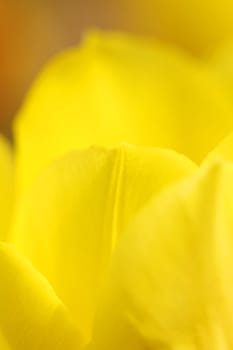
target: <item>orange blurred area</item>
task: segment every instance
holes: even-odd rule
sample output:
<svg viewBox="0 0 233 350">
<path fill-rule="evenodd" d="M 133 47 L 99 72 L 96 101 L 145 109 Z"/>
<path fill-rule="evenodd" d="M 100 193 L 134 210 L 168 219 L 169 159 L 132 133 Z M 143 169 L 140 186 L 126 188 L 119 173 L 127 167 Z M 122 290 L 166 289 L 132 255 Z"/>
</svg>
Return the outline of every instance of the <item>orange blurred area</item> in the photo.
<svg viewBox="0 0 233 350">
<path fill-rule="evenodd" d="M 14 79 L 16 64 L 15 52 L 17 52 L 19 43 L 15 35 L 19 29 L 19 24 L 17 15 L 17 11 L 12 11 L 11 6 L 5 2 L 0 2 L 0 14 L 1 18 L 0 25 L 0 80 L 0 126 L 4 131 L 8 129 L 9 122 L 10 116 L 13 112 L 12 106 L 15 104 L 16 93 L 14 90 L 15 84 L 18 83 L 17 79 Z"/>
<path fill-rule="evenodd" d="M 100 0 L 102 1 L 88 0 L 79 1 L 73 0 L 36 0 L 32 1 L 26 0 L 1 0 L 0 7 L 0 79 L 1 83 L 0 88 L 0 130 L 9 136 L 12 119 L 16 113 L 32 81 L 45 62 L 56 53 L 67 47 L 77 44 L 83 32 L 88 28 L 93 27 L 97 27 L 105 29 L 110 29 L 119 28 L 117 12 L 109 0 Z"/>
</svg>

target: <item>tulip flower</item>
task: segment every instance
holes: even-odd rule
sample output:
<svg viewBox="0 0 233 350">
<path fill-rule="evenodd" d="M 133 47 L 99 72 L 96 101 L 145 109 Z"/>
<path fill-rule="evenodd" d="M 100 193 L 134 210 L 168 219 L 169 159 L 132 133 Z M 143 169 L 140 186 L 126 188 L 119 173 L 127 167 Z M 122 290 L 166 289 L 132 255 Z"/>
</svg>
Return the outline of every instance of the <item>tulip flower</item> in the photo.
<svg viewBox="0 0 233 350">
<path fill-rule="evenodd" d="M 17 176 L 21 193 L 26 191 L 43 168 L 52 160 L 78 147 L 84 148 L 94 144 L 113 146 L 125 141 L 133 144 L 164 147 L 170 148 L 184 154 L 199 163 L 204 157 L 233 127 L 232 106 L 226 95 L 225 88 L 205 65 L 177 51 L 149 40 L 116 33 L 91 33 L 80 48 L 71 50 L 55 59 L 41 74 L 31 91 L 16 121 L 15 129 L 17 148 Z M 208 137 L 205 136 L 208 129 Z"/>
<path fill-rule="evenodd" d="M 233 173 L 233 163 L 222 162 L 214 162 L 201 170 L 192 177 L 175 184 L 158 195 L 139 215 L 132 224 L 119 245 L 115 258 L 103 304 L 99 313 L 92 342 L 88 349 L 95 350 L 120 349 L 124 350 L 133 349 L 141 350 L 146 348 L 151 349 L 229 349 L 233 346 L 232 327 L 232 312 L 233 308 L 232 287 L 232 235 L 233 189 L 232 185 Z"/>
<path fill-rule="evenodd" d="M 125 229 L 133 218 L 155 194 L 171 183 L 194 172 L 196 168 L 194 164 L 183 156 L 170 151 L 153 148 L 136 148 L 122 145 L 119 149 L 108 150 L 96 148 L 72 153 L 56 161 L 40 178 L 38 182 L 22 204 L 14 223 L 13 242 L 22 253 L 27 256 L 36 268 L 46 276 L 53 286 L 61 299 L 69 309 L 83 337 L 85 342 L 89 341 L 99 293 L 103 281 L 108 269 L 115 246 Z"/>
<path fill-rule="evenodd" d="M 232 130 L 232 107 L 226 87 L 207 66 L 177 52 L 141 39 L 120 35 L 92 36 L 80 49 L 69 52 L 52 62 L 37 80 L 16 121 L 14 165 L 11 161 L 11 152 L 3 140 L 0 149 L 0 164 L 3 190 L 13 196 L 2 196 L 2 220 L 0 250 L 0 346 L 2 350 L 88 350 L 164 348 L 181 349 L 214 349 L 231 348 L 232 303 L 231 284 L 231 241 L 233 201 L 232 181 L 233 175 L 233 136 L 224 137 Z M 14 171 L 15 190 L 12 185 L 12 166 Z"/>
</svg>

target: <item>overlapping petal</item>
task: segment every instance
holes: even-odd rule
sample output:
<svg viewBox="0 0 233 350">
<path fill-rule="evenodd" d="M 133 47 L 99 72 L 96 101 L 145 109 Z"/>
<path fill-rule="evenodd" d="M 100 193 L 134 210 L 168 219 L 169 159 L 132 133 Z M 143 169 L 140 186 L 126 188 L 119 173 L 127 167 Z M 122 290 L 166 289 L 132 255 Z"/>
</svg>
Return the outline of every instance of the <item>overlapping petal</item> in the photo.
<svg viewBox="0 0 233 350">
<path fill-rule="evenodd" d="M 44 277 L 37 272 L 34 268 L 9 245 L 2 243 L 0 245 L 0 342 L 1 350 L 78 350 L 79 343 L 78 334 L 68 315 L 66 310 Z"/>
<path fill-rule="evenodd" d="M 127 28 L 154 35 L 170 43 L 186 49 L 192 53 L 202 56 L 209 53 L 230 37 L 232 38 L 233 34 L 233 5 L 231 0 L 188 0 L 147 0 L 143 1 L 139 0 L 119 0 L 118 5 L 121 9 L 122 20 Z"/>
<path fill-rule="evenodd" d="M 7 141 L 4 137 L 0 135 L 0 240 L 5 240 L 7 237 L 12 214 L 13 202 L 13 157 L 11 148 Z"/>
<path fill-rule="evenodd" d="M 204 163 L 208 163 L 214 160 L 219 159 L 223 159 L 228 161 L 233 162 L 233 132 L 232 132 L 224 138 L 207 156 L 204 160 L 203 164 Z"/>
<path fill-rule="evenodd" d="M 16 121 L 15 128 L 17 168 L 17 184 L 21 191 L 28 189 L 42 169 L 52 160 L 65 153 L 78 147 L 88 147 L 93 144 L 106 145 L 115 145 L 122 141 L 140 145 L 151 145 L 170 148 L 185 154 L 198 163 L 229 130 L 233 129 L 232 107 L 219 83 L 203 65 L 178 51 L 148 40 L 116 33 L 91 33 L 80 48 L 71 50 L 55 59 L 43 72 L 32 89 Z"/>
<path fill-rule="evenodd" d="M 84 151 L 76 151 L 55 162 L 40 178 L 33 190 L 23 201 L 16 218 L 12 240 L 19 250 L 29 257 L 33 263 L 48 279 L 53 286 L 56 292 L 71 312 L 85 340 L 89 339 L 99 293 L 109 265 L 117 241 L 134 216 L 155 194 L 160 192 L 163 188 L 179 179 L 192 174 L 197 168 L 194 164 L 183 156 L 172 151 L 153 148 L 143 148 L 123 145 L 115 149 L 107 149 L 94 147 Z"/>
<path fill-rule="evenodd" d="M 213 163 L 189 179 L 182 181 L 167 189 L 143 210 L 122 240 L 118 248 L 106 294 L 96 324 L 91 350 L 110 350 L 179 349 L 230 349 L 233 345 L 232 327 L 233 319 L 233 239 L 232 235 L 233 221 L 233 165 L 226 163 Z"/>
</svg>

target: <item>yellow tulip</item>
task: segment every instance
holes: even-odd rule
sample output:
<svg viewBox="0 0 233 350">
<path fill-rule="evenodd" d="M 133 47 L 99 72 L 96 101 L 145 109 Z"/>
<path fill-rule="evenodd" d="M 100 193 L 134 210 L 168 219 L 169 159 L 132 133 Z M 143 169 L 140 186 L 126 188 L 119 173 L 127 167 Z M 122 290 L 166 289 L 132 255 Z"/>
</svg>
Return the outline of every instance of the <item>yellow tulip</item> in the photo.
<svg viewBox="0 0 233 350">
<path fill-rule="evenodd" d="M 225 90 L 206 66 L 177 51 L 151 41 L 116 33 L 90 33 L 80 48 L 71 50 L 55 59 L 41 74 L 32 89 L 16 121 L 15 128 L 15 137 L 17 148 L 16 160 L 18 185 L 22 192 L 28 190 L 39 173 L 52 160 L 78 147 L 84 148 L 94 144 L 115 146 L 123 141 L 138 145 L 148 145 L 171 148 L 188 156 L 199 163 L 204 157 L 233 127 L 232 106 L 225 95 Z M 208 128 L 208 137 L 205 136 Z"/>
<path fill-rule="evenodd" d="M 119 0 L 116 5 L 120 9 L 122 21 L 126 28 L 132 30 L 142 33 L 153 35 L 168 42 L 181 47 L 196 55 L 202 56 L 208 54 L 228 39 L 233 37 L 233 4 L 231 0 L 175 0 L 147 0 L 143 1 L 137 0 Z"/>
<path fill-rule="evenodd" d="M 15 220 L 15 226 L 12 240 L 19 250 L 31 260 L 36 268 L 45 275 L 52 284 L 61 299 L 67 305 L 85 340 L 90 339 L 91 329 L 101 283 L 104 277 L 117 241 L 133 217 L 152 197 L 166 186 L 178 179 L 190 174 L 196 169 L 195 165 L 184 157 L 170 151 L 150 148 L 137 148 L 126 146 L 112 150 L 93 148 L 89 150 L 76 152 L 59 160 L 45 172 L 23 203 Z"/>
<path fill-rule="evenodd" d="M 233 247 L 232 229 L 233 221 L 233 164 L 214 162 L 191 177 L 175 184 L 158 195 L 139 215 L 124 236 L 116 251 L 113 266 L 96 323 L 92 342 L 88 350 L 168 349 L 211 350 L 231 349 L 233 345 L 232 325 L 233 321 L 233 261 L 232 257 Z"/>
<path fill-rule="evenodd" d="M 219 146 L 214 147 L 232 127 L 232 107 L 218 79 L 206 67 L 176 52 L 140 39 L 108 34 L 95 38 L 77 51 L 72 51 L 51 63 L 36 83 L 17 120 L 15 128 L 16 154 L 16 197 L 13 219 L 9 219 L 12 214 L 11 208 L 5 207 L 5 198 L 1 201 L 3 219 L 7 218 L 6 243 L 0 242 L 0 350 L 89 350 L 126 349 L 141 350 L 166 346 L 173 349 L 231 349 L 232 302 L 231 287 L 231 238 L 233 210 L 233 169 L 232 136 L 227 137 Z M 0 150 L 0 161 L 3 191 L 13 188 L 8 182 L 12 164 L 4 142 Z M 209 154 L 199 169 L 195 161 L 201 162 L 207 153 Z M 136 146 L 118 142 L 135 140 Z M 93 143 L 105 145 L 88 147 Z"/>
</svg>

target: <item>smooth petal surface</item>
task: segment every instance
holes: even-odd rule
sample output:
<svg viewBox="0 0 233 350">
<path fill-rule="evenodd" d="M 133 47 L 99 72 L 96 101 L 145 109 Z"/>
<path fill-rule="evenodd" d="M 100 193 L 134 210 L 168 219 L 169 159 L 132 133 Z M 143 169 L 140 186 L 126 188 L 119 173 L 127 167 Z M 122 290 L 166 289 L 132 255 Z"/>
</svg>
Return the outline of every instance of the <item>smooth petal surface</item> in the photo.
<svg viewBox="0 0 233 350">
<path fill-rule="evenodd" d="M 232 40 L 228 41 L 220 46 L 218 49 L 216 49 L 214 53 L 209 57 L 208 62 L 212 67 L 217 75 L 221 78 L 229 89 L 229 91 L 231 98 L 232 103 L 233 101 L 233 37 Z"/>
<path fill-rule="evenodd" d="M 113 146 L 123 141 L 139 145 L 149 145 L 170 148 L 187 155 L 194 161 L 199 162 L 233 127 L 233 111 L 220 84 L 204 66 L 179 52 L 151 41 L 116 33 L 90 33 L 80 48 L 71 50 L 52 61 L 37 80 L 16 120 L 15 129 L 17 168 L 17 186 L 23 191 L 29 188 L 43 168 L 52 160 L 69 151 L 78 148 L 88 147 L 94 144 Z M 208 129 L 208 138 L 205 134 Z"/>
<path fill-rule="evenodd" d="M 2 243 L 0 245 L 0 342 L 1 350 L 78 350 L 78 336 L 70 320 L 64 307 L 55 294 L 44 277 L 40 274 L 23 258 L 9 245 Z"/>
<path fill-rule="evenodd" d="M 233 133 L 229 133 L 231 134 L 229 135 L 225 138 L 208 154 L 203 163 L 207 163 L 217 159 L 223 159 L 228 161 L 233 162 Z"/>
<path fill-rule="evenodd" d="M 9 227 L 11 219 L 13 206 L 13 160 L 12 151 L 7 141 L 4 137 L 0 135 L 0 241 L 7 239 Z"/>
<path fill-rule="evenodd" d="M 192 178 L 179 182 L 162 193 L 145 208 L 125 235 L 116 252 L 109 284 L 97 319 L 92 345 L 87 349 L 96 350 L 126 350 L 167 349 L 210 350 L 231 349 L 233 345 L 232 327 L 233 321 L 233 239 L 232 235 L 233 221 L 233 167 L 227 163 L 216 163 L 202 169 Z"/>
<path fill-rule="evenodd" d="M 85 340 L 89 339 L 97 300 L 116 242 L 133 217 L 148 201 L 153 196 L 169 184 L 193 173 L 197 167 L 183 156 L 168 150 L 144 148 L 123 145 L 119 148 L 113 149 L 92 148 L 88 150 L 73 153 L 56 162 L 44 173 L 31 193 L 24 200 L 16 218 L 12 239 L 17 248 L 29 257 L 33 263 L 48 279 L 53 286 L 56 292 L 71 312 Z"/>
<path fill-rule="evenodd" d="M 137 0 L 119 0 L 116 5 L 121 11 L 122 20 L 127 29 L 134 30 L 141 33 L 152 34 L 159 38 L 168 42 L 186 49 L 192 53 L 202 56 L 213 50 L 228 38 L 233 36 L 233 4 L 231 0 L 188 0 L 147 0 L 143 1 Z"/>
</svg>

